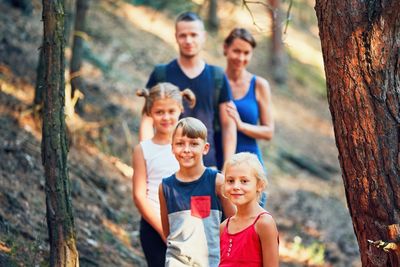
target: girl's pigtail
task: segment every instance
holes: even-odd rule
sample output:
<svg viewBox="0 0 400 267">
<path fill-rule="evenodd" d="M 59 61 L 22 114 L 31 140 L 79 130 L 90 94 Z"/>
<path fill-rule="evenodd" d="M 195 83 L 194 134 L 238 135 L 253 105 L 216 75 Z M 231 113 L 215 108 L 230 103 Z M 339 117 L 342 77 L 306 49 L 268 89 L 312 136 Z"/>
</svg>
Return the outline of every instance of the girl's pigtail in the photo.
<svg viewBox="0 0 400 267">
<path fill-rule="evenodd" d="M 144 97 L 145 99 L 145 103 L 142 110 L 142 114 L 147 114 L 148 116 L 149 110 L 149 98 L 148 100 L 149 96 L 150 93 L 148 89 L 144 88 L 140 88 L 136 90 L 136 95 L 140 97 Z"/>
<path fill-rule="evenodd" d="M 192 108 L 195 106 L 196 102 L 196 98 L 194 94 L 191 90 L 187 88 L 188 89 L 184 89 L 181 93 L 182 97 L 189 103 L 189 107 Z"/>
</svg>

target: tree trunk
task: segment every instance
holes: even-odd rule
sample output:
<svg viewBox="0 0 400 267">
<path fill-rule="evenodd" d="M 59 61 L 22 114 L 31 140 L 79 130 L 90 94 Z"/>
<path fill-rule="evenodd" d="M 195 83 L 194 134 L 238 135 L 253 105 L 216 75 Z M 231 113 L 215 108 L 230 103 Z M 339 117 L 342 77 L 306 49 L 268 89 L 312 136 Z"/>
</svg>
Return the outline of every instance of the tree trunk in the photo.
<svg viewBox="0 0 400 267">
<path fill-rule="evenodd" d="M 357 237 L 363 266 L 398 266 L 399 257 L 394 251 L 386 252 L 368 244 L 367 240 L 382 240 L 399 239 L 389 233 L 390 226 L 400 224 L 400 156 L 399 152 L 400 146 L 400 40 L 400 0 L 378 0 L 374 1 L 354 0 L 317 0 L 315 9 L 317 14 L 327 82 L 329 105 L 332 117 L 348 205 L 353 222 L 354 231 Z"/>
<path fill-rule="evenodd" d="M 65 15 L 65 25 L 64 30 L 65 28 L 65 33 L 66 47 L 69 47 L 71 43 L 70 41 L 71 39 L 71 31 L 73 26 L 74 18 L 74 8 L 75 4 L 74 0 L 62 0 L 64 1 Z"/>
<path fill-rule="evenodd" d="M 219 26 L 219 21 L 217 11 L 218 7 L 217 0 L 209 0 L 209 7 L 208 20 L 208 24 L 210 28 L 210 29 L 215 31 L 218 30 Z"/>
<path fill-rule="evenodd" d="M 83 49 L 84 41 L 83 36 L 86 32 L 85 27 L 85 20 L 88 8 L 89 8 L 89 0 L 76 0 L 76 10 L 74 32 L 73 45 L 71 63 L 70 68 L 71 86 L 72 90 L 71 93 L 71 97 L 73 97 L 76 89 L 82 89 L 81 69 L 82 61 Z"/>
<path fill-rule="evenodd" d="M 38 64 L 36 70 L 36 83 L 34 97 L 34 105 L 41 105 L 43 102 L 44 78 L 45 72 L 43 47 L 43 43 L 42 41 L 42 45 L 39 49 L 39 57 Z"/>
<path fill-rule="evenodd" d="M 282 15 L 280 9 L 280 0 L 269 0 L 269 4 L 270 4 L 268 8 L 270 13 L 272 23 L 271 26 L 272 33 L 271 38 L 271 61 L 270 63 L 272 75 L 275 82 L 279 84 L 285 84 L 287 79 L 286 57 L 283 44 L 282 37 Z"/>
<path fill-rule="evenodd" d="M 70 187 L 67 166 L 67 154 L 68 154 L 64 108 L 64 25 L 63 8 L 61 0 L 43 0 L 43 11 L 44 33 L 43 49 L 45 70 L 44 81 L 44 100 L 43 119 L 42 142 L 42 159 L 45 171 L 46 184 L 45 188 L 46 194 L 47 220 L 49 233 L 50 249 L 50 266 L 79 266 L 78 252 L 76 248 L 76 241 L 70 194 Z"/>
</svg>

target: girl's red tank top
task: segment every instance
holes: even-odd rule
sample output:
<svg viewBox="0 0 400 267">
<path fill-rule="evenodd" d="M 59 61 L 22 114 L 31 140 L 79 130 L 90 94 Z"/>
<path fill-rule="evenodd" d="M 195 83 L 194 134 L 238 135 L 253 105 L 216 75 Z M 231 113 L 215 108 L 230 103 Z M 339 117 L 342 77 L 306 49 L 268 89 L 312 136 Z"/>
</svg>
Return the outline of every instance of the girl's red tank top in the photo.
<svg viewBox="0 0 400 267">
<path fill-rule="evenodd" d="M 238 267 L 242 266 L 251 267 L 262 267 L 263 263 L 262 258 L 261 246 L 259 237 L 255 229 L 255 224 L 262 214 L 270 214 L 267 212 L 261 212 L 256 218 L 253 223 L 244 229 L 234 234 L 230 234 L 228 230 L 230 218 L 228 218 L 227 223 L 224 229 L 220 239 L 220 249 L 221 257 L 219 267 Z"/>
</svg>

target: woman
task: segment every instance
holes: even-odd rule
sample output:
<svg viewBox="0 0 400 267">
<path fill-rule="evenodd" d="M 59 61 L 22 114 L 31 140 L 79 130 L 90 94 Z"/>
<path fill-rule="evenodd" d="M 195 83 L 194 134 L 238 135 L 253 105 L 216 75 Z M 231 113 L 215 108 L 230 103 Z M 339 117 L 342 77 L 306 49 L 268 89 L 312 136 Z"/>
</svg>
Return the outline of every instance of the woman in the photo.
<svg viewBox="0 0 400 267">
<path fill-rule="evenodd" d="M 248 30 L 241 28 L 234 28 L 226 38 L 224 42 L 224 54 L 227 60 L 226 74 L 232 90 L 233 100 L 227 107 L 228 114 L 235 121 L 237 128 L 237 142 L 236 153 L 243 152 L 250 152 L 255 154 L 263 165 L 262 154 L 256 141 L 258 139 L 271 140 L 274 132 L 274 123 L 271 110 L 271 92 L 268 81 L 263 78 L 250 73 L 246 68 L 252 57 L 254 48 L 256 47 L 256 42 L 254 38 Z M 263 193 L 259 204 L 264 207 L 266 200 L 266 194 Z"/>
<path fill-rule="evenodd" d="M 263 165 L 262 155 L 256 140 L 258 139 L 271 140 L 274 132 L 274 123 L 271 110 L 271 93 L 269 83 L 263 78 L 250 73 L 246 68 L 252 57 L 254 48 L 256 47 L 256 43 L 252 35 L 248 30 L 241 28 L 234 28 L 226 38 L 224 42 L 224 54 L 227 60 L 226 74 L 229 80 L 234 101 L 228 105 L 227 109 L 228 113 L 235 121 L 237 128 L 237 144 L 236 153 L 243 152 L 250 152 L 256 154 Z M 221 159 L 220 163 L 219 167 L 223 164 Z"/>
</svg>

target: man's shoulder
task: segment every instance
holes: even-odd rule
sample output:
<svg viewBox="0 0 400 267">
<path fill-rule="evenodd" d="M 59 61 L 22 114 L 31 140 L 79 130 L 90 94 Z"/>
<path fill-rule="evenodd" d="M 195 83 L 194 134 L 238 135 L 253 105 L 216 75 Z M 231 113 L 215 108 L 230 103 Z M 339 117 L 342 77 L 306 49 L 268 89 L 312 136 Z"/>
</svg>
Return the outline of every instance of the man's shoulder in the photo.
<svg viewBox="0 0 400 267">
<path fill-rule="evenodd" d="M 222 67 L 215 65 L 210 64 L 206 64 L 206 68 L 207 68 L 211 71 L 217 74 L 221 74 L 219 75 L 224 76 L 224 71 Z"/>
</svg>

